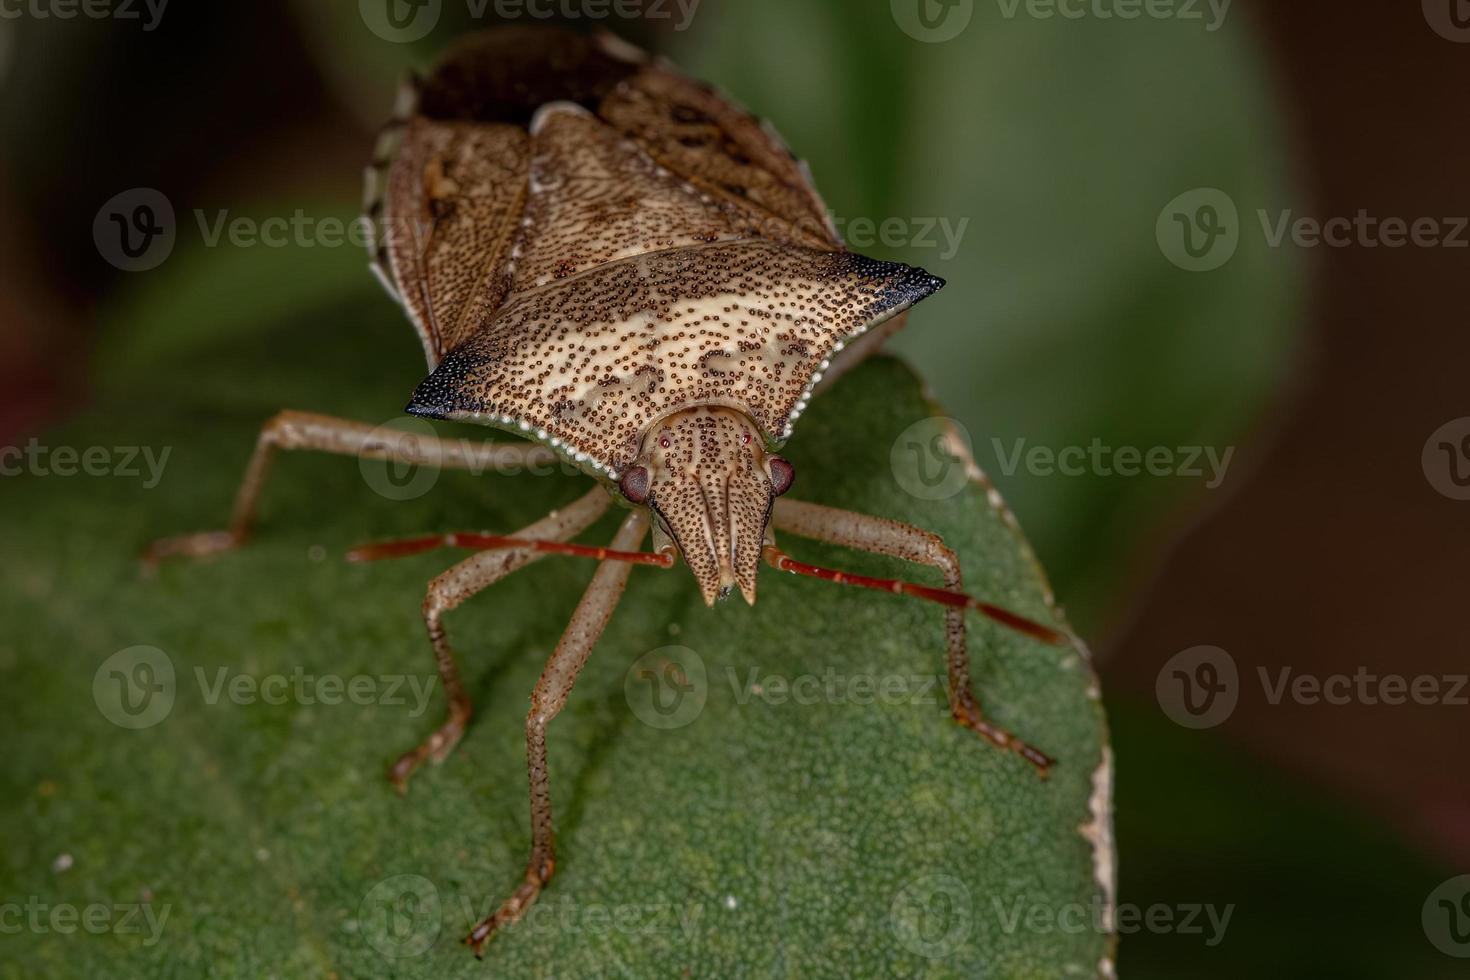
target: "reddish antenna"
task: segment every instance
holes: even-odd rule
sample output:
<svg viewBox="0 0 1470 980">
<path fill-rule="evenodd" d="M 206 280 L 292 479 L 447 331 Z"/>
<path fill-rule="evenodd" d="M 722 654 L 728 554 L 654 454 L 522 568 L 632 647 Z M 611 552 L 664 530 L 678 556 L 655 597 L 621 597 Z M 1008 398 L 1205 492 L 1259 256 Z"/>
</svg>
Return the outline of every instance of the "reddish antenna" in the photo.
<svg viewBox="0 0 1470 980">
<path fill-rule="evenodd" d="M 619 561 L 668 568 L 674 566 L 673 554 L 624 551 L 553 541 L 514 538 L 469 532 L 457 532 L 448 534 L 402 539 L 364 545 L 348 551 L 347 561 L 360 562 L 405 557 L 444 547 L 467 548 L 480 551 L 491 550 L 526 549 L 604 560 Z"/>
<path fill-rule="evenodd" d="M 914 597 L 950 606 L 971 609 L 1015 631 L 1052 645 L 1061 646 L 1069 644 L 1069 640 L 1065 634 L 996 605 L 974 598 L 963 593 L 891 579 L 871 577 L 808 564 L 795 560 L 773 545 L 767 545 L 763 551 L 766 562 L 778 570 L 834 582 Z"/>
</svg>

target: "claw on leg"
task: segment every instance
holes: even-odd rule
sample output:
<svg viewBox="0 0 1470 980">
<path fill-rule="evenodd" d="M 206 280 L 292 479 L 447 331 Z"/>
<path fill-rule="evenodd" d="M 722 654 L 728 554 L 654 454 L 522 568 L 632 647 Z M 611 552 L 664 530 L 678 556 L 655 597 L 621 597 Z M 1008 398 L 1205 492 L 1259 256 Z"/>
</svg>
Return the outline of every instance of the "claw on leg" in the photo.
<svg viewBox="0 0 1470 980">
<path fill-rule="evenodd" d="M 436 765 L 445 761 L 461 739 L 472 713 L 471 703 L 466 698 L 450 704 L 449 716 L 446 721 L 418 746 L 399 757 L 389 768 L 389 781 L 400 795 L 406 795 L 408 779 L 426 760 Z"/>
<path fill-rule="evenodd" d="M 140 557 L 145 570 L 152 572 L 161 561 L 172 558 L 202 558 L 222 553 L 238 547 L 244 543 L 245 535 L 234 531 L 221 530 L 157 539 L 145 549 Z"/>
<path fill-rule="evenodd" d="M 985 719 L 973 698 L 963 698 L 951 708 L 953 716 L 960 725 L 982 736 L 994 746 L 1014 752 L 1031 764 L 1043 779 L 1047 777 L 1056 760 Z"/>
<path fill-rule="evenodd" d="M 529 870 L 525 879 L 512 895 L 503 902 L 500 908 L 477 924 L 463 940 L 474 952 L 477 958 L 483 957 L 484 947 L 499 929 L 519 921 L 529 906 L 536 900 L 545 884 L 550 878 L 553 869 L 550 861 L 540 873 Z"/>
</svg>

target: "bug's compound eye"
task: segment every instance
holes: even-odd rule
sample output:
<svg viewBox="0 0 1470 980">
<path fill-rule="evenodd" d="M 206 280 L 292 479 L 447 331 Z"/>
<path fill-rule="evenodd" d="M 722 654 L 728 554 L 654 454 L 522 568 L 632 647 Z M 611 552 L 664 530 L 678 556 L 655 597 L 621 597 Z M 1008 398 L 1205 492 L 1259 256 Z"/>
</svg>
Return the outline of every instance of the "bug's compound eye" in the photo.
<svg viewBox="0 0 1470 980">
<path fill-rule="evenodd" d="M 793 465 L 783 457 L 773 455 L 768 459 L 774 492 L 778 496 L 788 491 L 794 482 L 795 474 Z"/>
<path fill-rule="evenodd" d="M 650 481 L 649 471 L 644 466 L 633 466 L 622 475 L 620 482 L 620 490 L 627 499 L 635 503 L 642 504 L 647 500 Z"/>
</svg>

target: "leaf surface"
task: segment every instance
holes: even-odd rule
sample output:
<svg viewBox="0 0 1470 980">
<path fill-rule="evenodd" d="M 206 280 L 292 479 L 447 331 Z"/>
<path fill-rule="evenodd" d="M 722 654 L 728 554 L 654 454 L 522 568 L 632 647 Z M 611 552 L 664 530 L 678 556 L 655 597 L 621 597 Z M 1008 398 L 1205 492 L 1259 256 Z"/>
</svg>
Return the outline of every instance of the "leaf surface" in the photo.
<svg viewBox="0 0 1470 980">
<path fill-rule="evenodd" d="M 386 764 L 438 725 L 445 707 L 418 612 L 426 581 L 457 559 L 448 551 L 358 567 L 341 556 L 363 540 L 454 529 L 514 530 L 586 491 L 586 477 L 441 473 L 413 500 L 387 500 L 357 460 L 296 453 L 277 457 L 255 542 L 241 552 L 140 577 L 134 556 L 152 538 L 221 524 L 261 422 L 283 406 L 383 422 L 396 417 L 423 364 L 410 330 L 371 285 L 247 317 L 262 265 L 253 259 L 235 283 L 230 252 L 177 264 L 217 289 L 162 289 L 120 315 L 98 403 L 35 442 L 44 462 L 0 483 L 1 718 L 9 760 L 0 779 L 0 893 L 40 907 L 38 926 L 4 938 L 8 968 L 33 976 L 815 976 L 1092 977 L 1108 951 L 1097 865 L 1110 866 L 1108 820 L 1096 821 L 1105 725 L 1084 651 L 1045 647 L 971 617 L 977 691 L 992 716 L 1061 760 L 1050 781 L 951 722 L 944 702 L 942 613 L 910 600 L 762 571 L 759 604 L 704 607 L 686 570 L 635 569 L 626 597 L 549 736 L 560 866 L 529 920 L 496 937 L 479 963 L 457 940 L 519 880 L 529 840 L 522 726 L 529 692 L 593 568 L 580 560 L 548 558 L 474 598 L 446 620 L 478 713 L 453 758 L 417 774 L 405 800 L 384 779 Z M 902 519 L 938 530 L 960 554 L 972 592 L 1052 623 L 1044 581 L 1017 529 L 973 481 L 941 500 L 920 499 L 901 435 L 937 410 L 900 362 L 870 361 L 812 404 L 788 447 L 803 498 Z M 671 645 L 693 651 L 705 670 L 702 710 L 675 730 L 641 721 L 639 658 Z M 144 729 L 116 725 L 121 698 L 162 682 L 114 656 L 139 645 L 161 650 L 175 682 L 163 716 Z M 932 571 L 783 537 L 785 548 L 804 559 L 938 584 Z M 62 448 L 106 450 L 111 476 L 61 475 Z M 52 924 L 56 907 L 106 908 L 106 930 Z M 227 302 L 236 326 L 211 344 L 189 330 Z M 278 264 L 280 277 L 309 280 L 321 255 Z M 608 540 L 617 517 L 608 516 L 583 539 Z M 164 461 L 155 486 L 146 460 Z M 925 466 L 963 465 L 936 455 Z"/>
</svg>

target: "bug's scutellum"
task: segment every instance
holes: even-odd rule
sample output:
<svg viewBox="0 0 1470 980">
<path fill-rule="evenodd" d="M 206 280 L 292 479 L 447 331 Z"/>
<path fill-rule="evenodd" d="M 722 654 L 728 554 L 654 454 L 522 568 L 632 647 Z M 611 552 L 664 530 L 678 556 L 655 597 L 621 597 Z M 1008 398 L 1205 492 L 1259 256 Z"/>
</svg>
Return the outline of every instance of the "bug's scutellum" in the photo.
<svg viewBox="0 0 1470 980">
<path fill-rule="evenodd" d="M 735 590 L 754 604 L 758 566 L 931 601 L 945 606 L 950 705 L 955 720 L 1046 773 L 1053 760 L 985 719 L 971 688 L 965 617 L 971 610 L 1044 643 L 1066 642 L 1056 630 L 964 594 L 959 560 L 937 535 L 899 522 L 790 499 L 796 470 L 777 450 L 824 375 L 829 383 L 899 327 L 906 309 L 944 285 L 921 269 L 859 257 L 844 248 L 808 175 L 769 128 L 716 92 L 610 36 L 587 38 L 551 30 L 508 29 L 470 37 L 453 49 L 430 78 L 409 83 L 368 172 L 367 209 L 380 231 L 373 267 L 420 331 L 431 370 L 407 408 L 416 415 L 482 422 L 526 436 L 524 443 L 383 439 L 371 425 L 301 412 L 283 412 L 263 427 L 227 530 L 162 540 L 147 549 L 146 560 L 215 554 L 245 543 L 274 450 L 307 449 L 428 466 L 473 469 L 542 466 L 566 457 L 599 482 L 577 501 L 512 534 L 457 533 L 368 545 L 349 553 L 354 561 L 393 557 L 447 545 L 475 552 L 430 582 L 422 611 L 448 701 L 448 718 L 430 737 L 392 764 L 389 778 L 401 793 L 422 762 L 445 760 L 463 735 L 472 711 L 443 626 L 443 615 L 505 576 L 550 553 L 595 558 L 599 565 L 536 686 L 526 724 L 531 807 L 531 851 L 522 883 L 466 940 L 478 952 L 498 928 L 518 920 L 552 875 L 555 860 L 545 735 L 618 602 L 634 564 L 689 567 L 709 605 Z M 937 568 L 944 588 L 852 574 L 799 562 L 776 547 L 775 530 Z M 630 511 L 607 548 L 570 543 L 616 501 Z"/>
</svg>

